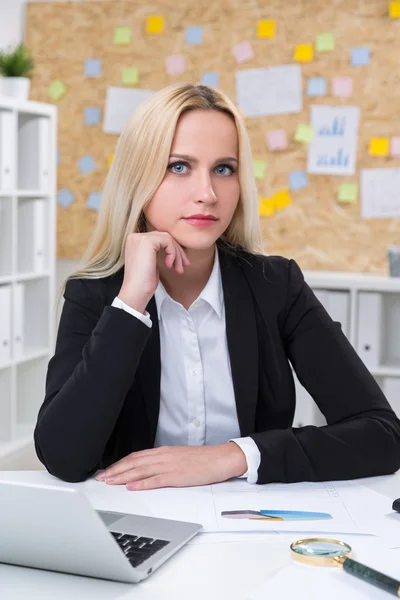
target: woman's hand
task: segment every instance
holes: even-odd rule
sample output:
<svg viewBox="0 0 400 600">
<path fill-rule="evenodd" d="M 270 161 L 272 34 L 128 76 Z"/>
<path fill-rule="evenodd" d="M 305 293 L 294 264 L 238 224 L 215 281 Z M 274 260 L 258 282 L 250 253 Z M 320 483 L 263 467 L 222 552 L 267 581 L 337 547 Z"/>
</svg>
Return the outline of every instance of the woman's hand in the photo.
<svg viewBox="0 0 400 600">
<path fill-rule="evenodd" d="M 118 297 L 124 302 L 136 310 L 143 313 L 149 301 L 156 290 L 159 280 L 159 274 L 157 266 L 157 256 L 160 251 L 165 251 L 165 265 L 169 268 L 175 268 L 177 273 L 183 273 L 185 268 L 190 262 L 183 249 L 169 233 L 156 231 L 142 233 L 133 233 L 128 236 L 125 247 L 125 256 L 124 279 Z"/>
<path fill-rule="evenodd" d="M 112 465 L 95 478 L 110 485 L 118 485 L 125 484 L 128 490 L 145 490 L 166 487 L 185 487 L 205 485 L 224 481 L 231 478 L 243 475 L 247 470 L 247 463 L 244 453 L 235 442 L 229 442 L 224 444 L 211 446 L 177 446 L 156 448 L 132 453 Z"/>
</svg>

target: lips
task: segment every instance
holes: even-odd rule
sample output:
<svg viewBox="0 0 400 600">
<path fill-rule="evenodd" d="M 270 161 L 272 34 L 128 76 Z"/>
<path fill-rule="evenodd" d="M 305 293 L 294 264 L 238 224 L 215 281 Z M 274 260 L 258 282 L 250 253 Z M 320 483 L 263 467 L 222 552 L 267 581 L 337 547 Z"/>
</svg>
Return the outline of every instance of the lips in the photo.
<svg viewBox="0 0 400 600">
<path fill-rule="evenodd" d="M 216 221 L 217 219 L 213 215 L 209 215 L 195 214 L 197 215 L 192 215 L 188 217 L 184 218 L 188 220 L 194 219 L 199 220 L 211 220 Z"/>
</svg>

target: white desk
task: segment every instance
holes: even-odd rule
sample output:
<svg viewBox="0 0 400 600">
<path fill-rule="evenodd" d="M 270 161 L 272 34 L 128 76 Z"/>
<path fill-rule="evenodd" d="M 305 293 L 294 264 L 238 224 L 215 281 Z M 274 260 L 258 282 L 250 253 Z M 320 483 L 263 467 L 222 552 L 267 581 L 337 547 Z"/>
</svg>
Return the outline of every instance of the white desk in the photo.
<svg viewBox="0 0 400 600">
<path fill-rule="evenodd" d="M 270 574 L 289 561 L 289 543 L 299 536 L 291 536 L 259 533 L 253 534 L 206 534 L 200 535 L 182 549 L 146 580 L 136 585 L 125 584 L 0 564 L 0 583 L 1 597 L 8 600 L 24 599 L 35 600 L 81 600 L 102 599 L 169 600 L 242 600 Z M 363 484 L 393 499 L 400 496 L 400 470 L 396 475 L 359 480 Z M 53 484 L 58 481 L 43 471 L 10 472 L 4 471 L 0 473 L 0 479 Z M 345 535 L 346 539 L 355 549 L 361 538 Z M 119 510 L 112 504 L 116 489 L 108 488 L 110 495 L 109 510 Z M 86 483 L 72 485 L 84 489 Z M 390 551 L 400 553 L 400 549 Z"/>
</svg>

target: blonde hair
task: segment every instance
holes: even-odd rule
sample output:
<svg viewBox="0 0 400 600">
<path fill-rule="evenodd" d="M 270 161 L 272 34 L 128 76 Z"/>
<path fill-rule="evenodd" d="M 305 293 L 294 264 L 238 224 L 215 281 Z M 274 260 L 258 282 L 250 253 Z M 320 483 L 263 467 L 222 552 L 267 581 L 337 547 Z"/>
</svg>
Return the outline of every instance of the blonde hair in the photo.
<svg viewBox="0 0 400 600">
<path fill-rule="evenodd" d="M 144 210 L 164 178 L 168 163 L 170 151 L 179 117 L 185 112 L 193 110 L 217 110 L 232 116 L 237 129 L 239 145 L 239 169 L 240 195 L 239 203 L 230 223 L 220 240 L 233 250 L 240 247 L 252 253 L 264 254 L 259 219 L 257 190 L 254 177 L 250 141 L 241 115 L 229 98 L 220 91 L 202 85 L 174 84 L 155 93 L 138 107 L 131 115 L 118 141 L 113 162 L 104 184 L 101 204 L 95 229 L 82 260 L 82 266 L 68 278 L 101 278 L 109 276 L 118 271 L 124 264 L 124 250 L 127 237 L 131 232 L 145 232 Z"/>
</svg>

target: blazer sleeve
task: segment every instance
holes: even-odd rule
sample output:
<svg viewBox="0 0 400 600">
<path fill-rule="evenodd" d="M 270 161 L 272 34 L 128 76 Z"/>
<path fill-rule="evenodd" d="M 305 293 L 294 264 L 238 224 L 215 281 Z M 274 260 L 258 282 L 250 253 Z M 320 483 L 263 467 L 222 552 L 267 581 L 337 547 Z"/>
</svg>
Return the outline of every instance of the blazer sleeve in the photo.
<svg viewBox="0 0 400 600">
<path fill-rule="evenodd" d="M 45 398 L 39 412 L 34 437 L 37 455 L 50 473 L 64 480 L 74 482 L 83 481 L 97 470 L 105 447 L 112 433 L 128 391 L 132 384 L 141 355 L 151 331 L 149 327 L 123 310 L 110 306 L 102 308 L 101 295 L 93 292 L 93 280 L 91 290 L 88 284 L 90 280 L 72 279 L 67 282 L 64 296 L 65 300 L 60 321 L 54 355 L 49 363 L 46 380 Z"/>
<path fill-rule="evenodd" d="M 273 430 L 252 435 L 261 452 L 261 462 L 258 472 L 258 483 L 336 480 L 343 480 L 394 473 L 400 466 L 400 423 L 375 380 L 341 330 L 340 323 L 334 322 L 304 280 L 303 274 L 295 261 L 291 259 L 288 264 L 288 287 L 283 336 L 287 354 L 300 382 L 310 394 L 327 420 L 327 425 L 322 427 L 310 426 L 280 430 Z"/>
</svg>

